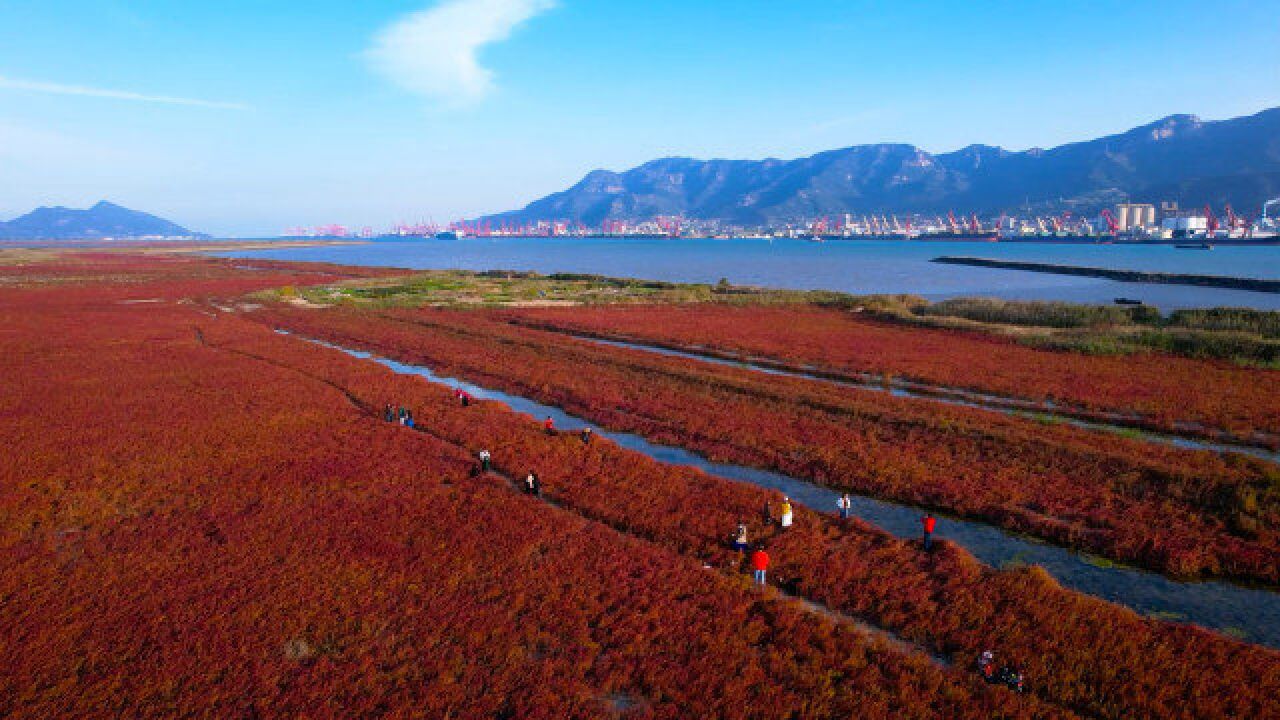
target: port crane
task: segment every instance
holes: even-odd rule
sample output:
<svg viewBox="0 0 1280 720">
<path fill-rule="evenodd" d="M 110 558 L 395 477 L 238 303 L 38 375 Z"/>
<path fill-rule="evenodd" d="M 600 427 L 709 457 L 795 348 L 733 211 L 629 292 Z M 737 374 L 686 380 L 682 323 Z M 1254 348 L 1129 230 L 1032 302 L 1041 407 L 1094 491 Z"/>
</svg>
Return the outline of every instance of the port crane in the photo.
<svg viewBox="0 0 1280 720">
<path fill-rule="evenodd" d="M 1277 223 L 1277 219 L 1271 215 L 1271 208 L 1280 206 L 1280 198 L 1275 198 L 1265 202 L 1262 207 L 1261 213 L 1255 221 L 1249 231 L 1250 237 L 1261 238 L 1259 237 L 1273 238 L 1277 236 L 1277 231 L 1280 230 L 1280 223 Z"/>
<path fill-rule="evenodd" d="M 1109 235 L 1118 235 L 1119 227 L 1118 223 L 1109 209 L 1105 208 L 1100 212 L 1107 225 Z"/>
<path fill-rule="evenodd" d="M 1213 213 L 1210 206 L 1207 203 L 1204 208 L 1206 220 L 1206 237 L 1211 239 L 1215 237 L 1218 229 L 1219 229 L 1219 222 L 1217 218 Z"/>
<path fill-rule="evenodd" d="M 1235 229 L 1240 226 L 1243 222 L 1234 212 L 1232 207 L 1229 202 L 1224 207 L 1228 231 Z"/>
<path fill-rule="evenodd" d="M 1247 218 L 1237 215 L 1229 203 L 1225 207 L 1225 212 L 1227 220 L 1228 235 L 1237 232 L 1241 236 L 1247 234 L 1250 224 Z"/>
</svg>

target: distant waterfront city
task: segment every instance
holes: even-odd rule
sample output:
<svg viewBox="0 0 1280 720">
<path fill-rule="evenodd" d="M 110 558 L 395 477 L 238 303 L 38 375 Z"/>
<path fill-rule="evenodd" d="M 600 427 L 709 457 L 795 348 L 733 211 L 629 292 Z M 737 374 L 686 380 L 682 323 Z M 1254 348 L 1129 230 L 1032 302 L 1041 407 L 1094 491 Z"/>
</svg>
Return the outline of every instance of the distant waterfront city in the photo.
<svg viewBox="0 0 1280 720">
<path fill-rule="evenodd" d="M 461 220 L 438 226 L 435 222 L 399 223 L 381 232 L 370 226 L 352 228 L 338 224 L 287 228 L 283 237 L 311 237 L 362 238 L 385 237 L 420 238 L 511 237 L 794 238 L 817 240 L 919 240 L 1059 242 L 1119 242 L 1156 243 L 1188 240 L 1204 243 L 1280 243 L 1280 197 L 1265 202 L 1256 215 L 1236 211 L 1229 203 L 1218 213 L 1210 206 L 1183 208 L 1175 201 L 1164 201 L 1158 206 L 1148 203 L 1119 203 L 1092 213 L 1067 211 L 1050 215 L 1000 213 L 996 216 L 980 217 L 978 213 L 936 215 L 913 213 L 890 213 L 826 215 L 771 225 L 744 226 L 717 219 L 708 220 L 672 215 L 640 219 L 607 219 L 593 225 L 567 220 L 541 220 L 528 222 L 480 220 Z"/>
</svg>

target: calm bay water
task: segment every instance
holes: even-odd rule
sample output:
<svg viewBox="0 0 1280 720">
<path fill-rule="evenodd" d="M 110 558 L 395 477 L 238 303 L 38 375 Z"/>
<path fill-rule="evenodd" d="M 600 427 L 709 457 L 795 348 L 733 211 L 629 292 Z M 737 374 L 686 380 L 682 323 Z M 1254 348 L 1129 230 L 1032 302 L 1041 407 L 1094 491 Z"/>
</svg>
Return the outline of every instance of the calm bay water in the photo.
<svg viewBox="0 0 1280 720">
<path fill-rule="evenodd" d="M 497 238 L 455 240 L 378 240 L 359 245 L 286 248 L 225 253 L 229 257 L 252 257 L 394 267 L 481 270 L 501 269 L 585 273 L 684 282 L 714 282 L 726 277 L 731 283 L 795 289 L 825 289 L 857 293 L 912 293 L 935 299 L 963 295 L 1110 303 L 1116 297 L 1133 297 L 1166 310 L 1190 307 L 1235 306 L 1280 310 L 1280 294 L 1184 286 L 1125 283 L 1099 279 L 937 264 L 928 260 L 941 255 L 965 255 L 1121 269 L 1271 278 L 1280 278 L 1280 246 L 1220 246 L 1210 251 L 1179 249 L 1169 246 L 1081 245 L 1039 243 L 806 241 L 773 239 L 684 240 L 579 238 Z"/>
</svg>

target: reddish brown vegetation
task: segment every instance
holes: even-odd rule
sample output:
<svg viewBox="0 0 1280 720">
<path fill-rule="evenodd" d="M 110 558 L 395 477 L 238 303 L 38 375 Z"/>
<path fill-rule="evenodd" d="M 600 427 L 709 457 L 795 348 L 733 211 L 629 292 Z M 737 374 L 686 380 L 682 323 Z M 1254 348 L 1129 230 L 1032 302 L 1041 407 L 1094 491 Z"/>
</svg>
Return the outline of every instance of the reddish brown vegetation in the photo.
<svg viewBox="0 0 1280 720">
<path fill-rule="evenodd" d="M 1047 399 L 1088 410 L 1142 415 L 1156 425 L 1175 431 L 1181 423 L 1198 423 L 1246 438 L 1257 432 L 1280 435 L 1280 371 L 1244 368 L 1225 362 L 1189 359 L 1156 354 L 1113 357 L 1036 350 L 1009 340 L 978 333 L 909 327 L 874 320 L 844 311 L 804 306 L 744 307 L 717 305 L 671 305 L 522 310 L 512 316 L 579 331 L 625 335 L 639 340 L 703 347 L 847 373 L 874 373 L 1040 401 Z"/>
<path fill-rule="evenodd" d="M 994 571 L 945 541 L 933 555 L 923 555 L 916 544 L 895 539 L 861 522 L 839 523 L 800 508 L 796 527 L 782 535 L 752 522 L 752 538 L 767 540 L 775 561 L 775 577 L 800 594 L 841 611 L 870 619 L 953 659 L 964 668 L 984 649 L 992 647 L 1027 669 L 1032 693 L 1087 715 L 1118 718 L 1158 718 L 1268 715 L 1273 691 L 1280 687 L 1280 658 L 1275 653 L 1192 628 L 1153 621 L 1107 603 L 1065 590 L 1037 569 Z M 491 450 L 497 470 L 517 478 L 534 469 L 542 476 L 549 499 L 567 508 L 720 567 L 737 567 L 740 558 L 727 547 L 727 536 L 739 519 L 753 519 L 768 492 L 706 475 L 694 469 L 666 466 L 600 439 L 585 446 L 575 433 L 548 439 L 535 418 L 514 415 L 499 403 L 481 402 L 463 410 L 446 389 L 402 377 L 386 388 L 386 399 L 410 399 L 422 431 L 465 446 L 472 452 Z M 271 358 L 344 387 L 378 387 L 367 368 L 354 368 L 344 355 L 303 353 L 281 345 Z"/>
<path fill-rule="evenodd" d="M 281 336 L 232 316 L 174 302 L 121 305 L 121 296 L 178 299 L 215 292 L 239 292 L 290 277 L 287 270 L 238 277 L 214 261 L 189 260 L 190 286 L 147 259 L 131 269 L 113 265 L 118 282 L 83 279 L 78 288 L 0 290 L 0 409 L 7 459 L 0 469 L 0 711 L 2 717 L 379 716 L 569 718 L 620 714 L 633 717 L 1070 717 L 1030 699 L 982 687 L 962 670 L 943 670 L 716 573 L 661 546 L 520 496 L 493 478 L 466 479 L 466 453 L 450 441 L 385 425 L 361 407 L 374 398 L 456 407 L 444 393 Z M 486 406 L 495 423 L 510 414 Z"/>
<path fill-rule="evenodd" d="M 978 410 L 842 389 L 818 382 L 773 376 L 611 347 L 496 322 L 477 312 L 417 311 L 381 314 L 333 309 L 322 313 L 272 308 L 263 316 L 306 334 L 430 365 L 557 405 L 607 426 L 643 434 L 652 440 L 693 448 L 713 458 L 770 468 L 838 487 L 946 509 L 1062 543 L 1177 574 L 1218 574 L 1280 581 L 1280 510 L 1274 467 L 1257 460 L 1165 447 L 1064 426 L 1050 426 Z"/>
</svg>

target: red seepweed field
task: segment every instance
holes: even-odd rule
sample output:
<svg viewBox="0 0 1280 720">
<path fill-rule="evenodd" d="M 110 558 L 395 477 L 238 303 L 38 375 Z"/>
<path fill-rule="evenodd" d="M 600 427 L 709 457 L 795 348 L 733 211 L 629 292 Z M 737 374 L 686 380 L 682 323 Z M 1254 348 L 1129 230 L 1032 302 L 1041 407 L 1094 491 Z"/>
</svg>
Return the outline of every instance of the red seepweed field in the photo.
<svg viewBox="0 0 1280 720">
<path fill-rule="evenodd" d="M 309 336 L 437 368 L 562 407 L 607 426 L 644 435 L 651 440 L 691 448 L 714 459 L 776 470 L 837 488 L 943 509 L 1066 545 L 1178 575 L 1225 575 L 1273 583 L 1280 581 L 1280 505 L 1275 466 L 1259 460 L 1169 447 L 1104 433 L 877 393 L 854 392 L 817 381 L 781 377 L 608 346 L 508 324 L 486 313 L 433 310 L 368 311 L 336 308 L 323 312 L 271 306 L 256 316 Z"/>
<path fill-rule="evenodd" d="M 577 332 L 596 333 L 682 347 L 704 348 L 840 373 L 870 373 L 1036 401 L 1052 400 L 1060 407 L 1105 414 L 1138 415 L 1145 425 L 1173 431 L 1196 425 L 1210 432 L 1224 431 L 1236 437 L 1280 439 L 1280 371 L 1240 367 L 1224 361 L 1197 360 L 1157 354 L 1098 356 L 1034 349 L 1007 339 L 975 332 L 903 326 L 842 310 L 800 306 L 745 306 L 704 304 L 684 305 L 522 309 L 510 315 L 524 321 Z"/>
<path fill-rule="evenodd" d="M 202 259 L 78 254 L 61 263 L 0 268 L 0 414 L 8 457 L 0 470 L 0 714 L 9 717 L 1028 717 L 1275 717 L 1280 654 L 1214 633 L 1155 620 L 1061 588 L 1035 569 L 993 570 L 946 542 L 931 556 L 864 523 L 841 524 L 802 510 L 786 535 L 752 524 L 776 558 L 773 578 L 810 607 L 776 589 L 753 589 L 723 540 L 737 518 L 758 508 L 766 492 L 657 462 L 608 442 L 547 436 L 532 419 L 488 401 L 462 409 L 447 389 L 272 331 L 285 318 L 319 334 L 357 331 L 333 310 L 276 308 L 227 311 L 241 294 L 266 287 L 327 282 L 362 270 Z M 463 362 L 461 336 L 482 357 L 500 340 L 514 363 L 532 362 L 510 335 L 479 338 L 408 326 L 418 354 L 434 343 Z M 981 683 L 970 665 L 989 643 L 1028 672 L 1026 695 Z M 408 404 L 419 420 L 414 430 L 381 421 L 383 403 Z M 536 467 L 547 487 L 542 499 L 517 493 L 510 481 Z M 367 343 L 390 343 L 386 320 L 365 316 Z M 494 451 L 495 473 L 475 473 L 474 454 L 481 446 Z M 532 366 L 549 388 L 559 377 L 551 364 Z M 509 366 L 485 369 L 528 383 Z M 902 639 L 882 639 L 865 621 Z"/>
</svg>

